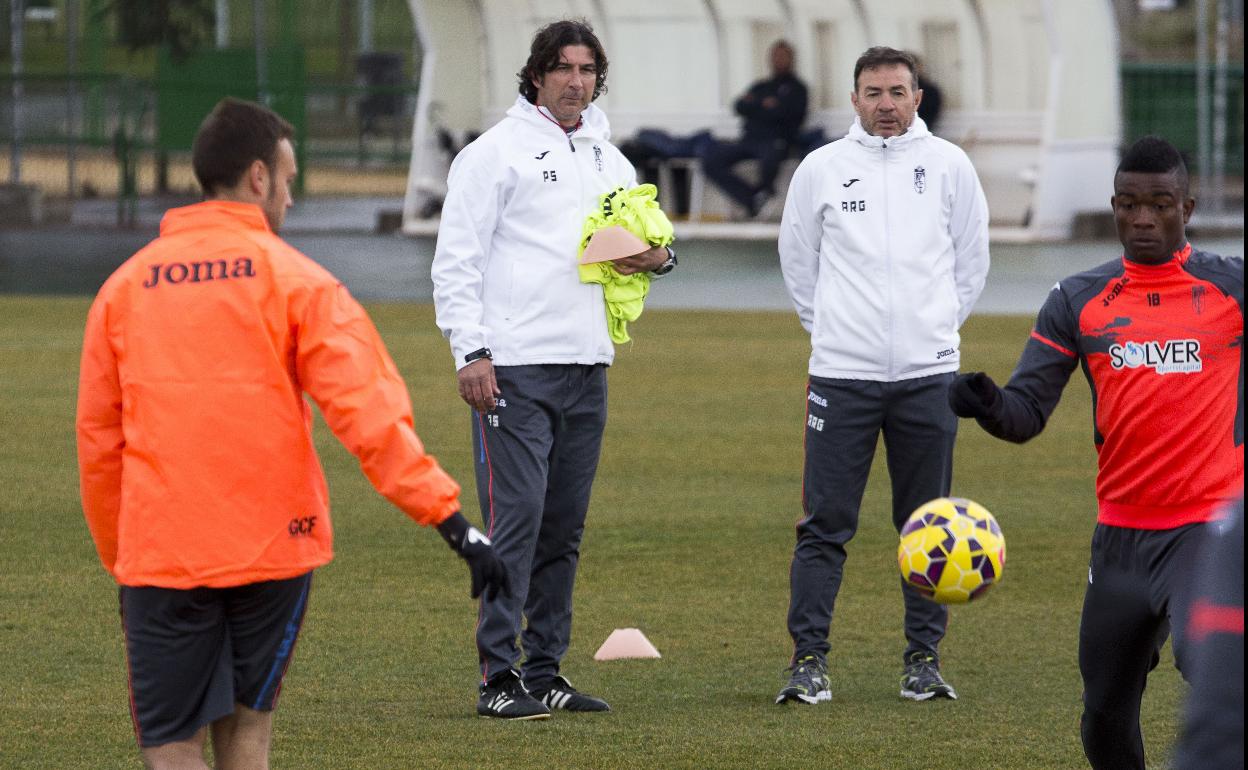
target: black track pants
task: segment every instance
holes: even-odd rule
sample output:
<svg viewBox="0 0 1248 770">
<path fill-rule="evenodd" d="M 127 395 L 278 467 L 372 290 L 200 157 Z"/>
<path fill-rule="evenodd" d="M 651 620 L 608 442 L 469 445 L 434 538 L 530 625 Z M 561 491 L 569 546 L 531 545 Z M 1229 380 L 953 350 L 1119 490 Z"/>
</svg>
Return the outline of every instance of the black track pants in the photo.
<svg viewBox="0 0 1248 770">
<path fill-rule="evenodd" d="M 1081 732 L 1085 753 L 1094 770 L 1145 770 L 1143 739 L 1139 722 L 1141 703 L 1148 673 L 1159 663 L 1161 648 L 1173 630 L 1173 647 L 1177 666 L 1184 673 L 1185 649 L 1183 633 L 1188 586 L 1206 524 L 1194 524 L 1168 530 L 1138 530 L 1098 524 L 1093 535 L 1089 576 L 1079 633 L 1079 663 L 1084 686 Z"/>
</svg>

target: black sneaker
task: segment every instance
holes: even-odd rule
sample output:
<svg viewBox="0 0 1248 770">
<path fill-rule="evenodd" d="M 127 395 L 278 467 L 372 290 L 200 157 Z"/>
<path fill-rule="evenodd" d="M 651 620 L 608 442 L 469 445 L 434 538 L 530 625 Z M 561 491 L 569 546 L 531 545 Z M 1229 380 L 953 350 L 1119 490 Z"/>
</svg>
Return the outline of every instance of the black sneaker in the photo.
<svg viewBox="0 0 1248 770">
<path fill-rule="evenodd" d="M 576 690 L 564 676 L 556 676 L 546 687 L 539 689 L 535 688 L 532 695 L 551 710 L 559 709 L 574 712 L 601 712 L 610 711 L 609 705 L 603 700 L 587 695 Z"/>
<path fill-rule="evenodd" d="M 495 676 L 480 686 L 480 695 L 477 707 L 479 716 L 512 720 L 531 720 L 546 719 L 550 717 L 550 709 L 529 694 L 516 671 L 510 669 Z"/>
<path fill-rule="evenodd" d="M 826 664 L 814 655 L 808 655 L 795 662 L 791 668 L 789 681 L 774 700 L 777 705 L 792 701 L 811 705 L 831 700 Z"/>
<path fill-rule="evenodd" d="M 945 682 L 940 673 L 938 660 L 934 654 L 919 651 L 911 653 L 907 658 L 901 681 L 900 695 L 905 698 L 917 701 L 922 701 L 936 697 L 943 697 L 956 701 L 957 695 L 952 686 Z"/>
</svg>

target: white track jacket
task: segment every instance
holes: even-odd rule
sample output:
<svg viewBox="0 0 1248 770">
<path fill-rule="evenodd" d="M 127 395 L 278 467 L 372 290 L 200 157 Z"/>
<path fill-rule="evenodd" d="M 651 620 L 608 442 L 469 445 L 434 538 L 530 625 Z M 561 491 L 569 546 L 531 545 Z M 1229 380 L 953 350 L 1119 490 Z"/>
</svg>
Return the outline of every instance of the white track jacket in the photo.
<svg viewBox="0 0 1248 770">
<path fill-rule="evenodd" d="M 585 219 L 604 193 L 618 186 L 630 189 L 636 185 L 635 169 L 609 141 L 609 126 L 605 114 L 592 103 L 582 114 L 583 125 L 571 135 L 521 96 L 503 119 L 460 152 L 451 166 L 432 268 L 437 325 L 449 340 L 457 369 L 465 366 L 464 355 L 486 346 L 491 349 L 495 365 L 612 363 L 615 349 L 608 335 L 602 286 L 579 281 L 576 254 Z"/>
<path fill-rule="evenodd" d="M 960 329 L 983 289 L 989 266 L 988 209 L 981 185 L 967 155 L 958 147 L 932 135 L 918 116 L 905 134 L 887 139 L 867 134 L 857 118 L 846 137 L 811 152 L 797 168 L 787 193 L 778 246 L 784 280 L 802 325 L 812 334 L 809 374 L 825 378 L 882 381 L 904 380 L 958 370 Z"/>
</svg>

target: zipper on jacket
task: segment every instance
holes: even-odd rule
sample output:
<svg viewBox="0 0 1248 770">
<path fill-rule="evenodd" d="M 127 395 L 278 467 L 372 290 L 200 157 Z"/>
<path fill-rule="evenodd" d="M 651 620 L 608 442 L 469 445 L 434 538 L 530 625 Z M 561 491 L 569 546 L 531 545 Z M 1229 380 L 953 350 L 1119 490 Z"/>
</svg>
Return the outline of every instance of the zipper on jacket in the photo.
<svg viewBox="0 0 1248 770">
<path fill-rule="evenodd" d="M 542 112 L 542 108 L 538 106 L 537 111 L 538 115 L 555 125 L 559 130 L 563 132 L 568 142 L 571 151 L 575 154 L 575 148 L 572 141 L 572 134 L 581 128 L 583 124 L 583 117 L 579 119 L 577 124 L 570 133 L 561 123 L 560 123 L 551 116 L 546 113 Z"/>
<path fill-rule="evenodd" d="M 895 322 L 893 287 L 893 274 L 891 240 L 891 231 L 889 227 L 889 207 L 887 154 L 888 146 L 887 142 L 882 142 L 882 185 L 884 197 L 885 225 L 884 239 L 885 243 L 887 307 L 888 343 L 887 376 L 891 380 L 895 377 L 894 366 L 895 338 Z"/>
<path fill-rule="evenodd" d="M 578 162 L 573 157 L 572 166 L 577 177 L 578 191 L 578 200 L 581 207 L 578 212 L 582 223 L 590 213 L 583 208 L 586 197 L 583 174 Z M 597 328 L 594 324 L 593 316 L 595 303 L 591 302 L 589 311 L 590 315 L 587 320 L 588 326 L 591 330 Z M 572 153 L 576 152 L 571 133 L 567 135 L 570 149 Z M 598 335 L 594 334 L 593 348 L 597 349 L 599 343 Z M 599 203 L 595 200 L 591 205 L 595 206 Z"/>
</svg>

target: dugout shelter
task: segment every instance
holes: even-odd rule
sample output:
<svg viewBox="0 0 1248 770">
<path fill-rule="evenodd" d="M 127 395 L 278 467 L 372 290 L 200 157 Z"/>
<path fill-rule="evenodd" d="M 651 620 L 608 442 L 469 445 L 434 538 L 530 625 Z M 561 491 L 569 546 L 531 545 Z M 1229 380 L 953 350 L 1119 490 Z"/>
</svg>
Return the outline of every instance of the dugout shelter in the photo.
<svg viewBox="0 0 1248 770">
<path fill-rule="evenodd" d="M 767 74 L 765 51 L 775 39 L 786 38 L 797 48 L 797 72 L 811 90 L 807 127 L 821 127 L 830 139 L 842 136 L 854 117 L 849 99 L 856 56 L 871 45 L 890 45 L 917 53 L 945 97 L 938 134 L 966 149 L 978 170 L 989 201 L 995 232 L 1023 239 L 1069 238 L 1077 214 L 1105 211 L 1111 192 L 1121 133 L 1118 38 L 1111 0 L 929 0 L 913 5 L 852 0 L 542 0 L 408 0 L 423 54 L 404 217 L 407 232 L 428 231 L 430 223 L 420 221 L 444 192 L 449 159 L 445 138 L 484 130 L 498 120 L 517 97 L 516 73 L 525 61 L 534 30 L 558 18 L 583 17 L 593 24 L 610 57 L 608 92 L 597 102 L 608 114 L 617 144 L 647 126 L 680 135 L 707 129 L 724 139 L 739 136 L 739 122 L 730 105 L 754 80 Z M 707 221 L 731 219 L 727 202 L 708 185 L 699 185 L 694 167 L 695 211 Z"/>
</svg>

